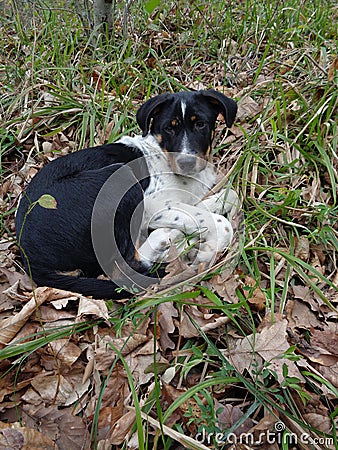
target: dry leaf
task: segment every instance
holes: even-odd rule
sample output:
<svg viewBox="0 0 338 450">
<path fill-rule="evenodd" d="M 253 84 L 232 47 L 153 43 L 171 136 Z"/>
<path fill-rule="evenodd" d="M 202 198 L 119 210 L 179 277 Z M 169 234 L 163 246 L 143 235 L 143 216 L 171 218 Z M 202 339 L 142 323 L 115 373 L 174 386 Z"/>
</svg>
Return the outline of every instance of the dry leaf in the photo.
<svg viewBox="0 0 338 450">
<path fill-rule="evenodd" d="M 65 413 L 55 421 L 59 428 L 59 436 L 56 441 L 59 449 L 69 450 L 67 449 L 76 450 L 91 450 L 91 442 L 90 435 L 88 431 L 87 426 L 82 418 L 77 416 L 73 416 L 67 409 Z"/>
<path fill-rule="evenodd" d="M 265 310 L 266 304 L 266 297 L 265 295 L 259 286 L 255 287 L 257 283 L 254 279 L 247 275 L 244 282 L 245 286 L 248 287 L 252 288 L 251 290 L 247 290 L 247 288 L 243 289 L 244 294 L 248 301 L 253 307 L 254 310 L 261 311 Z"/>
<path fill-rule="evenodd" d="M 109 369 L 115 359 L 117 354 L 114 349 L 115 348 L 122 353 L 123 357 L 127 355 L 133 351 L 138 347 L 144 343 L 149 341 L 149 337 L 136 333 L 130 336 L 122 338 L 116 338 L 109 336 L 105 336 L 100 342 L 98 347 L 95 352 L 95 363 L 96 369 L 101 371 L 104 370 Z"/>
<path fill-rule="evenodd" d="M 236 293 L 236 289 L 240 286 L 238 276 L 234 272 L 234 270 L 230 269 L 226 269 L 220 274 L 214 276 L 208 281 L 202 283 L 205 285 L 211 290 L 214 290 L 225 302 L 234 303 L 238 303 L 238 297 Z"/>
<path fill-rule="evenodd" d="M 332 429 L 332 423 L 330 418 L 317 413 L 307 413 L 309 414 L 304 414 L 304 418 L 306 421 L 308 423 L 315 428 L 323 432 L 324 433 L 330 433 Z"/>
<path fill-rule="evenodd" d="M 72 366 L 82 353 L 81 349 L 76 345 L 71 342 L 67 339 L 60 339 L 50 342 L 47 350 L 48 352 L 66 365 L 70 367 Z"/>
<path fill-rule="evenodd" d="M 236 120 L 241 121 L 247 121 L 247 120 L 252 118 L 259 114 L 261 112 L 261 108 L 255 100 L 248 95 L 246 95 L 239 100 L 238 105 L 238 110 L 236 118 Z"/>
<path fill-rule="evenodd" d="M 123 403 L 122 398 L 117 406 L 111 407 L 113 406 L 108 406 L 101 408 L 99 413 L 98 426 L 98 440 L 109 439 L 112 432 L 113 427 L 118 420 L 123 416 Z"/>
<path fill-rule="evenodd" d="M 65 296 L 73 295 L 66 291 L 62 291 L 57 289 L 42 287 L 35 290 L 29 302 L 14 316 L 0 321 L 1 336 L 0 341 L 1 344 L 8 344 L 14 337 L 28 320 L 32 314 L 41 305 L 45 302 L 52 299 L 61 298 Z"/>
<path fill-rule="evenodd" d="M 46 306 L 44 305 L 40 306 L 39 311 L 38 310 L 39 316 L 38 321 L 42 320 L 44 322 L 51 324 L 52 322 L 56 322 L 62 320 L 74 320 L 76 316 L 73 312 L 71 312 L 64 310 L 56 310 L 54 307 L 54 303 L 59 302 L 63 302 L 64 300 L 68 301 L 68 299 L 61 299 L 61 300 L 54 302 L 50 302 L 53 306 Z"/>
<path fill-rule="evenodd" d="M 338 389 L 338 362 L 336 362 L 336 363 L 330 366 L 319 366 L 318 369 L 322 376 L 334 386 Z M 331 395 L 335 395 L 333 394 L 331 393 Z"/>
<path fill-rule="evenodd" d="M 108 309 L 105 300 L 91 299 L 81 296 L 80 299 L 77 316 L 77 321 L 82 321 L 84 317 L 89 315 L 94 316 L 98 318 L 102 318 L 108 321 L 109 317 Z"/>
<path fill-rule="evenodd" d="M 212 314 L 203 312 L 196 306 L 190 305 L 186 305 L 182 311 L 181 320 L 178 326 L 180 333 L 183 337 L 188 338 L 195 337 L 200 335 L 198 328 L 200 328 L 205 332 L 216 328 L 230 321 L 227 316 L 223 316 L 216 314 Z M 197 327 L 193 324 L 196 323 Z"/>
<path fill-rule="evenodd" d="M 30 450 L 28 449 L 41 450 L 57 450 L 57 447 L 53 441 L 48 438 L 38 431 L 27 427 L 23 427 L 18 423 L 13 423 L 9 424 L 0 422 L 0 448 L 6 450 L 15 449 Z"/>
<path fill-rule="evenodd" d="M 304 261 L 307 261 L 309 257 L 310 250 L 310 246 L 308 238 L 305 236 L 299 236 L 301 237 L 295 238 L 296 243 L 295 252 L 295 256 Z"/>
<path fill-rule="evenodd" d="M 152 340 L 147 342 L 147 343 L 126 356 L 125 359 L 132 373 L 134 378 L 139 385 L 145 384 L 150 381 L 153 377 L 153 373 L 147 371 L 147 369 L 150 365 L 154 363 L 154 354 L 155 350 L 154 345 L 154 341 Z M 158 363 L 168 363 L 168 361 L 157 352 L 155 356 Z"/>
<path fill-rule="evenodd" d="M 160 283 L 161 289 L 181 282 L 187 280 L 195 275 L 196 275 L 196 271 L 190 266 L 189 266 L 179 257 L 178 252 L 174 245 L 172 245 L 169 250 L 168 256 L 169 262 L 166 267 L 166 275 L 161 279 Z"/>
<path fill-rule="evenodd" d="M 18 272 L 12 269 L 12 270 L 7 269 L 3 267 L 1 268 L 0 269 L 0 273 L 1 273 L 5 274 L 7 278 L 10 285 L 12 286 L 16 284 L 23 290 L 31 291 L 34 284 L 26 273 L 24 273 Z"/>
<path fill-rule="evenodd" d="M 336 57 L 333 61 L 329 68 L 328 73 L 328 80 L 329 82 L 333 82 L 337 77 L 338 67 L 338 57 Z"/>
<path fill-rule="evenodd" d="M 178 316 L 178 311 L 174 306 L 172 302 L 163 302 L 158 307 L 158 320 L 160 328 L 160 342 L 161 346 L 164 350 L 168 348 L 171 349 L 175 348 L 175 343 L 170 339 L 169 335 L 175 331 L 175 327 L 173 318 Z"/>
<path fill-rule="evenodd" d="M 111 444 L 114 445 L 118 445 L 122 444 L 131 428 L 135 420 L 136 416 L 135 412 L 133 411 L 129 411 L 124 415 L 114 424 L 112 433 L 110 439 Z"/>
<path fill-rule="evenodd" d="M 223 404 L 216 400 L 215 401 L 214 407 L 217 412 L 217 420 L 219 428 L 223 430 L 231 428 L 243 417 L 243 413 L 241 409 L 236 405 L 228 404 L 223 405 Z M 249 418 L 248 418 L 239 426 L 233 431 L 237 436 L 247 432 L 251 429 L 253 425 L 253 421 Z"/>
<path fill-rule="evenodd" d="M 313 330 L 312 334 L 310 342 L 311 342 L 312 348 L 317 349 L 325 349 L 325 351 L 338 358 L 338 328 L 336 323 L 328 323 L 323 330 L 317 331 L 319 330 Z"/>
<path fill-rule="evenodd" d="M 287 341 L 286 336 L 287 320 L 283 319 L 268 327 L 263 328 L 259 333 L 252 334 L 243 339 L 237 341 L 234 347 L 224 352 L 236 369 L 242 373 L 246 369 L 253 375 L 262 365 L 260 358 L 269 363 L 268 369 L 276 372 L 280 383 L 284 381 L 283 368 L 284 363 L 288 368 L 288 376 L 297 378 L 303 381 L 303 378 L 295 364 L 287 359 L 281 358 L 281 356 L 290 346 Z M 256 365 L 258 362 L 258 368 Z"/>
<path fill-rule="evenodd" d="M 288 322 L 291 329 L 295 330 L 295 328 L 302 329 L 307 329 L 310 327 L 314 328 L 317 327 L 322 328 L 322 322 L 320 322 L 315 314 L 313 313 L 308 305 L 299 300 L 297 301 L 292 301 L 288 300 Z"/>
<path fill-rule="evenodd" d="M 58 405 L 65 404 L 69 396 L 73 393 L 73 388 L 72 384 L 67 381 L 62 375 L 47 375 L 45 374 L 40 376 L 36 376 L 31 382 L 31 384 L 45 402 L 50 403 L 54 403 Z"/>
</svg>

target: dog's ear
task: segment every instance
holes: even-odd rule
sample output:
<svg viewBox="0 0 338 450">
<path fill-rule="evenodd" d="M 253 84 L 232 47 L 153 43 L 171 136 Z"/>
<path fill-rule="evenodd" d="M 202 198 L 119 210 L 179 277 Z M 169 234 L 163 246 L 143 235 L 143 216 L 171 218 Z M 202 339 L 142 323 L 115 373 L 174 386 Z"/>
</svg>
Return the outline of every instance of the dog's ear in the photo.
<svg viewBox="0 0 338 450">
<path fill-rule="evenodd" d="M 165 93 L 166 94 L 161 94 L 157 96 L 150 99 L 141 106 L 137 112 L 136 117 L 137 122 L 140 127 L 142 131 L 142 136 L 145 137 L 148 133 L 151 119 L 156 116 L 159 112 L 164 103 L 168 100 L 171 94 Z"/>
<path fill-rule="evenodd" d="M 203 96 L 209 100 L 209 101 L 217 111 L 217 112 L 223 116 L 227 126 L 229 128 L 233 125 L 237 112 L 237 103 L 220 92 L 211 89 L 209 90 L 205 90 L 199 91 Z"/>
</svg>

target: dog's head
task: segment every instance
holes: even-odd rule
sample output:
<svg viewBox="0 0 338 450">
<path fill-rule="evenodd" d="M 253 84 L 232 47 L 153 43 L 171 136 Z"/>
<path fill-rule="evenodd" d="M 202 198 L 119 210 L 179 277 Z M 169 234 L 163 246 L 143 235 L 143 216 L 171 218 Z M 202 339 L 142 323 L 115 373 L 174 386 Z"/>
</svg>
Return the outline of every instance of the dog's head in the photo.
<svg viewBox="0 0 338 450">
<path fill-rule="evenodd" d="M 228 127 L 232 127 L 237 111 L 237 105 L 235 101 L 214 90 L 202 90 L 194 92 L 182 92 L 174 94 L 166 93 L 152 98 L 140 107 L 137 113 L 136 118 L 144 137 L 151 133 L 156 139 L 163 151 L 167 153 L 169 161 L 174 172 L 183 175 L 192 175 L 205 168 L 211 149 L 211 143 L 216 120 L 219 113 L 223 116 Z"/>
</svg>

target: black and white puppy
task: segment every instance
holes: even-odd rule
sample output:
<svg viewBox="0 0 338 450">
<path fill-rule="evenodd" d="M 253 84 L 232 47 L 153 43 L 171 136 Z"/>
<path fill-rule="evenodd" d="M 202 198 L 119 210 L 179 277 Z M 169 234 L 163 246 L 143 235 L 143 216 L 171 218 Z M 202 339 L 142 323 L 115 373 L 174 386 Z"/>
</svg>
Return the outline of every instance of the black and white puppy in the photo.
<svg viewBox="0 0 338 450">
<path fill-rule="evenodd" d="M 57 159 L 48 164 L 34 177 L 21 198 L 16 217 L 16 229 L 25 268 L 37 284 L 64 289 L 99 298 L 117 298 L 126 296 L 126 291 L 118 289 L 126 285 L 126 277 L 130 280 L 129 285 L 142 285 L 133 274 L 149 278 L 154 261 L 166 261 L 168 249 L 172 242 L 188 235 L 200 243 L 194 254 L 196 263 L 209 263 L 216 254 L 229 246 L 233 235 L 231 223 L 224 215 L 238 206 L 237 197 L 233 190 L 226 189 L 203 200 L 205 196 L 216 183 L 216 172 L 213 166 L 208 162 L 216 119 L 220 113 L 229 127 L 233 124 L 237 110 L 236 103 L 221 93 L 211 90 L 160 95 L 150 99 L 138 109 L 136 118 L 143 134 L 135 137 L 125 137 L 115 143 L 82 150 Z M 56 209 L 47 209 L 35 203 L 44 193 L 54 197 L 57 203 Z M 109 275 L 111 280 L 96 278 L 104 272 Z M 75 276 L 68 272 L 81 272 Z"/>
</svg>

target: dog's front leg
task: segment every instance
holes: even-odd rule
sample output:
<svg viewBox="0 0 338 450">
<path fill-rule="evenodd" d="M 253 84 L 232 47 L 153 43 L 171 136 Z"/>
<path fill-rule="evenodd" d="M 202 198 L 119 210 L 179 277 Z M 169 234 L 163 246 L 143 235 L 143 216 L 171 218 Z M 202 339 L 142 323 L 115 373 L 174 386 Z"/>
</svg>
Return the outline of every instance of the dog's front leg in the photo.
<svg viewBox="0 0 338 450">
<path fill-rule="evenodd" d="M 212 213 L 210 211 L 186 204 L 167 201 L 163 204 L 153 199 L 149 198 L 145 200 L 144 206 L 148 228 L 155 230 L 156 232 L 151 233 L 145 244 L 139 249 L 140 256 L 143 262 L 142 254 L 142 250 L 145 251 L 144 258 L 148 259 L 153 255 L 158 255 L 163 248 L 165 253 L 168 249 L 168 242 L 179 237 L 179 232 L 189 236 L 195 236 L 200 243 L 199 247 L 197 251 L 196 262 L 202 262 L 209 263 L 215 257 L 217 253 L 228 247 L 231 242 L 233 234 L 233 230 L 229 221 L 224 217 L 220 215 Z M 160 229 L 165 229 L 164 234 Z"/>
</svg>

